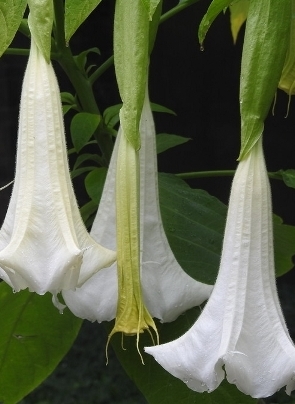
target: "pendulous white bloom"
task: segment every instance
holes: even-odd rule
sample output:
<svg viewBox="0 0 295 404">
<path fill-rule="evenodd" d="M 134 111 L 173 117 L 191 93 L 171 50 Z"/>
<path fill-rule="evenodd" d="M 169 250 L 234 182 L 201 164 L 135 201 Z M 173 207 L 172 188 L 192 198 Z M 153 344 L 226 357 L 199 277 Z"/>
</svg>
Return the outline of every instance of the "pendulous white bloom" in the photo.
<svg viewBox="0 0 295 404">
<path fill-rule="evenodd" d="M 100 268 L 111 265 L 116 258 L 115 253 L 97 244 L 88 234 L 80 215 L 70 178 L 65 142 L 62 112 L 59 89 L 52 65 L 48 64 L 32 38 L 30 54 L 23 83 L 20 108 L 16 169 L 14 185 L 9 206 L 0 234 L 0 276 L 17 291 L 28 287 L 32 291 L 42 294 L 48 291 L 54 295 L 62 289 L 71 289 L 81 284 Z M 80 275 L 80 269 L 83 259 L 87 259 L 87 267 Z"/>
<path fill-rule="evenodd" d="M 275 281 L 273 243 L 271 197 L 269 183 L 260 139 L 250 152 L 239 164 L 233 181 L 226 225 L 220 269 L 215 287 L 202 313 L 191 329 L 178 339 L 162 345 L 145 348 L 146 353 L 153 355 L 160 365 L 173 375 L 186 383 L 189 388 L 198 392 L 211 391 L 217 388 L 226 375 L 229 382 L 234 384 L 244 393 L 256 398 L 269 396 L 285 385 L 288 395 L 295 387 L 295 348 L 287 330 L 278 299 Z"/>
<path fill-rule="evenodd" d="M 147 93 L 146 94 L 140 125 L 141 147 L 139 154 L 140 176 L 140 221 L 141 285 L 144 303 L 150 314 L 164 322 L 172 321 L 189 308 L 199 305 L 208 298 L 212 290 L 212 286 L 197 282 L 184 272 L 174 257 L 167 240 L 162 223 L 159 205 L 155 135 L 155 131 L 152 113 Z M 100 271 L 89 279 L 83 286 L 75 291 L 63 291 L 63 298 L 70 309 L 76 316 L 99 322 L 111 320 L 116 317 L 118 294 L 117 268 L 116 263 L 111 267 Z M 112 249 L 116 248 L 115 176 L 119 142 L 121 134 L 119 129 L 118 137 L 114 149 L 101 201 L 91 232 L 93 238 L 108 248 Z M 87 265 L 87 259 L 82 264 L 82 271 Z"/>
</svg>

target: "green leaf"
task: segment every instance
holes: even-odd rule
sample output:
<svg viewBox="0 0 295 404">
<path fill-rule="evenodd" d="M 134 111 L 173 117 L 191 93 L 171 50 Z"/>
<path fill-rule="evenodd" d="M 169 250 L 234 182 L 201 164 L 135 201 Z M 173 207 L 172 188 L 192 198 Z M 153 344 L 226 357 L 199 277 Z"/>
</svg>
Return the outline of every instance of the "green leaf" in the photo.
<svg viewBox="0 0 295 404">
<path fill-rule="evenodd" d="M 78 167 L 86 161 L 93 161 L 99 164 L 101 163 L 101 157 L 96 154 L 88 153 L 84 153 L 80 155 L 79 155 L 76 160 L 74 165 L 73 170 L 77 169 Z"/>
<path fill-rule="evenodd" d="M 173 110 L 169 109 L 166 107 L 155 103 L 151 103 L 151 108 L 153 112 L 159 112 L 171 114 L 176 116 L 177 115 Z"/>
<path fill-rule="evenodd" d="M 162 134 L 158 134 L 156 137 L 156 142 L 157 152 L 158 154 L 163 152 L 169 149 L 185 143 L 192 139 L 184 137 L 177 135 L 164 133 Z"/>
<path fill-rule="evenodd" d="M 90 228 L 93 222 L 94 218 L 95 217 L 93 217 L 97 210 L 98 206 L 99 205 L 92 200 L 91 200 L 88 202 L 80 208 L 80 213 L 84 222 L 86 227 L 89 228 Z"/>
<path fill-rule="evenodd" d="M 62 315 L 53 305 L 50 293 L 42 296 L 26 291 L 14 293 L 8 285 L 3 282 L 0 285 L 0 308 L 1 312 L 0 323 L 0 401 L 6 404 L 16 404 L 37 386 L 52 372 L 71 346 L 79 331 L 82 321 L 75 317 L 67 308 Z"/>
<path fill-rule="evenodd" d="M 174 403 L 189 404 L 256 404 L 257 400 L 243 394 L 233 385 L 231 385 L 225 381 L 220 385 L 218 389 L 210 393 L 197 393 L 189 389 L 184 383 L 167 372 L 155 361 L 153 357 L 144 353 L 143 347 L 152 345 L 151 337 L 146 332 L 140 336 L 139 344 L 139 348 L 143 356 L 145 365 L 142 365 L 136 347 L 136 337 L 124 337 L 123 343 L 124 351 L 122 348 L 122 339 L 121 335 L 114 335 L 111 340 L 111 344 L 114 349 L 121 364 L 131 379 L 143 393 L 149 404 L 170 404 Z M 181 336 L 196 320 L 200 312 L 200 308 L 195 308 L 188 311 L 173 322 L 164 324 L 156 321 L 157 328 L 160 336 L 160 342 L 165 343 Z M 105 326 L 110 331 L 110 324 Z"/>
<path fill-rule="evenodd" d="M 53 0 L 28 0 L 28 4 L 30 9 L 30 13 L 28 19 L 28 23 L 31 33 L 31 34 L 39 49 L 42 53 L 48 63 L 50 62 L 51 42 L 51 34 L 53 22 L 54 15 L 53 6 Z"/>
<path fill-rule="evenodd" d="M 85 180 L 85 184 L 86 190 L 91 199 L 98 205 L 98 204 L 100 200 L 103 189 L 103 188 L 107 173 L 107 168 L 103 167 L 99 168 L 96 168 L 89 173 L 86 177 Z"/>
<path fill-rule="evenodd" d="M 237 37 L 241 27 L 246 20 L 248 12 L 249 6 L 249 0 L 237 0 L 232 3 L 231 3 L 229 7 L 230 11 L 230 16 L 231 30 L 234 42 L 235 43 L 236 43 Z"/>
<path fill-rule="evenodd" d="M 280 170 L 279 173 L 281 175 L 284 182 L 288 187 L 295 188 L 295 170 L 293 169 L 289 169 L 287 170 Z"/>
<path fill-rule="evenodd" d="M 70 109 L 72 109 L 72 106 L 70 105 L 63 105 L 62 107 L 63 115 L 67 115 L 66 114 Z"/>
<path fill-rule="evenodd" d="M 75 148 L 73 147 L 74 148 L 69 148 L 67 151 L 68 156 L 69 156 L 75 153 L 76 155 L 77 153 L 77 152 Z M 86 145 L 90 145 L 93 144 L 97 145 L 97 141 L 94 139 L 86 143 Z"/>
<path fill-rule="evenodd" d="M 159 174 L 160 207 L 165 231 L 170 245 L 178 261 L 184 270 L 197 280 L 211 284 L 215 282 L 219 266 L 227 208 L 221 201 L 202 190 L 190 188 L 185 182 L 170 174 Z M 274 244 L 276 275 L 280 276 L 293 268 L 292 258 L 295 254 L 295 227 L 283 224 L 279 217 L 274 216 Z"/>
<path fill-rule="evenodd" d="M 202 45 L 204 41 L 206 35 L 210 27 L 215 19 L 225 8 L 229 6 L 230 3 L 232 3 L 232 0 L 213 0 L 210 5 L 200 24 L 198 32 L 198 36 L 200 44 Z"/>
<path fill-rule="evenodd" d="M 71 179 L 73 179 L 84 173 L 89 172 L 97 168 L 96 166 L 88 166 L 86 167 L 82 167 L 71 171 Z"/>
<path fill-rule="evenodd" d="M 0 2 L 0 57 L 10 44 L 13 39 L 20 24 L 27 4 L 27 0 L 17 0 L 19 1 L 12 0 L 8 0 Z"/>
<path fill-rule="evenodd" d="M 104 122 L 109 128 L 113 129 L 115 126 L 119 121 L 119 113 L 122 106 L 122 103 L 120 103 L 106 108 L 103 114 L 103 118 Z M 167 108 L 161 105 L 155 103 L 151 103 L 151 108 L 153 112 L 159 112 L 166 113 L 174 115 L 176 115 L 176 113 L 170 109 Z"/>
<path fill-rule="evenodd" d="M 109 128 L 113 129 L 115 125 L 119 122 L 119 112 L 122 106 L 122 103 L 120 103 L 106 108 L 103 114 L 103 118 L 104 122 Z"/>
<path fill-rule="evenodd" d="M 159 189 L 161 213 L 164 227 L 168 240 L 177 260 L 183 268 L 189 275 L 198 280 L 210 284 L 214 284 L 216 279 L 219 266 L 223 235 L 227 211 L 227 207 L 220 201 L 203 190 L 195 189 L 190 188 L 185 182 L 174 176 L 169 174 L 159 174 Z"/>
<path fill-rule="evenodd" d="M 82 52 L 78 55 L 74 57 L 75 60 L 77 65 L 80 70 L 85 72 L 86 74 L 86 69 L 87 57 L 89 53 L 95 53 L 100 55 L 100 51 L 97 47 L 93 47 Z"/>
<path fill-rule="evenodd" d="M 72 36 L 80 26 L 87 18 L 90 14 L 99 4 L 102 0 L 83 0 L 85 1 L 77 0 L 66 0 L 65 5 L 65 34 L 66 40 L 68 43 Z"/>
<path fill-rule="evenodd" d="M 274 215 L 274 233 L 275 255 L 275 260 L 276 276 L 280 276 L 289 271 L 294 266 L 292 258 L 295 254 L 295 248 L 294 250 L 295 240 L 295 227 L 290 225 L 283 224 L 282 219 L 278 216 Z"/>
<path fill-rule="evenodd" d="M 72 119 L 70 128 L 72 141 L 75 148 L 78 153 L 87 143 L 97 128 L 100 122 L 100 117 L 98 114 L 94 114 L 85 112 L 81 112 L 76 114 Z"/>
<path fill-rule="evenodd" d="M 291 0 L 286 0 L 279 2 L 271 0 L 250 1 L 243 48 L 241 69 L 240 94 L 241 136 L 241 148 L 239 160 L 243 159 L 251 150 L 263 133 L 264 126 L 264 122 L 274 98 L 282 71 L 288 47 L 292 15 Z"/>
<path fill-rule="evenodd" d="M 71 105 L 76 104 L 76 100 L 73 94 L 72 94 L 68 92 L 61 92 L 60 95 L 62 103 L 69 104 Z"/>
</svg>

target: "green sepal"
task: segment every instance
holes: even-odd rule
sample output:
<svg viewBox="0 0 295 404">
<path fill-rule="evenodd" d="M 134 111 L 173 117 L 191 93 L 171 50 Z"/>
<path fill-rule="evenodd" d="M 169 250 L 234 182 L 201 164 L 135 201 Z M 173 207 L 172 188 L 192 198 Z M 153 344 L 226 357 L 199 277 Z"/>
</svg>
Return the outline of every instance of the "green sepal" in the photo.
<svg viewBox="0 0 295 404">
<path fill-rule="evenodd" d="M 116 3 L 114 23 L 114 59 L 116 75 L 121 98 L 123 102 L 123 106 L 120 112 L 120 122 L 125 136 L 135 150 L 139 150 L 140 146 L 139 124 L 143 105 L 147 80 L 149 57 L 148 58 L 149 46 L 149 16 L 146 9 L 141 0 L 130 1 L 122 0 L 117 0 Z"/>
<path fill-rule="evenodd" d="M 3 54 L 10 44 L 14 37 L 21 23 L 25 9 L 27 4 L 27 0 L 20 0 L 16 2 L 15 0 L 9 0 L 1 2 L 0 9 L 0 57 Z"/>
<path fill-rule="evenodd" d="M 150 21 L 152 21 L 153 17 L 154 14 L 158 6 L 162 1 L 163 0 L 142 0 L 144 7 L 145 5 L 146 10 L 148 13 Z"/>
<path fill-rule="evenodd" d="M 199 40 L 200 44 L 202 44 L 209 29 L 216 17 L 227 7 L 232 3 L 232 0 L 213 0 L 210 5 L 199 26 L 198 35 Z"/>
<path fill-rule="evenodd" d="M 30 13 L 28 19 L 28 24 L 33 38 L 37 46 L 42 53 L 48 63 L 50 62 L 51 42 L 51 35 L 53 23 L 54 14 L 53 7 L 53 0 L 28 0 L 28 4 L 30 9 Z"/>
<path fill-rule="evenodd" d="M 295 0 L 292 0 L 292 16 L 291 27 L 290 32 L 289 45 L 281 77 L 278 86 L 280 89 L 284 91 L 290 96 L 295 94 L 295 17 L 294 19 L 295 13 Z M 290 101 L 289 97 L 289 101 L 287 113 L 288 113 Z"/>
<path fill-rule="evenodd" d="M 243 159 L 256 143 L 262 134 L 264 127 L 264 121 L 268 113 L 276 91 L 284 63 L 289 41 L 289 34 L 291 23 L 291 0 L 282 0 L 278 2 L 277 0 L 251 0 L 247 20 L 243 51 L 241 71 L 240 90 L 241 134 L 241 147 L 239 160 Z"/>
<path fill-rule="evenodd" d="M 162 6 L 163 0 L 159 0 L 158 2 L 157 0 L 157 6 L 154 11 L 152 17 L 152 19 L 150 19 L 149 30 L 149 55 L 150 55 L 154 46 L 155 41 L 160 20 L 162 10 Z"/>
<path fill-rule="evenodd" d="M 234 43 L 236 43 L 239 31 L 242 26 L 246 20 L 248 12 L 249 6 L 249 1 L 251 0 L 236 0 L 229 6 L 230 14 L 230 18 L 231 30 L 233 38 Z"/>
</svg>

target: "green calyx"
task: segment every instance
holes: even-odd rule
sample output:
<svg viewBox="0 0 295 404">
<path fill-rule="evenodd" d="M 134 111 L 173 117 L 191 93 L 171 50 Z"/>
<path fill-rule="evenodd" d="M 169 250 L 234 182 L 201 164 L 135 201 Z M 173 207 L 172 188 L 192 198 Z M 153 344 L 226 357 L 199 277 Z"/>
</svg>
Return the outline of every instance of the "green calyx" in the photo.
<svg viewBox="0 0 295 404">
<path fill-rule="evenodd" d="M 29 28 L 31 32 L 32 37 L 40 51 L 41 51 L 48 64 L 50 62 L 51 42 L 51 35 L 53 23 L 54 14 L 53 5 L 53 0 L 28 0 L 28 4 L 30 9 L 30 13 L 28 19 Z"/>
<path fill-rule="evenodd" d="M 291 0 L 282 0 L 278 2 L 277 0 L 250 0 L 243 50 L 240 85 L 241 140 L 241 147 L 239 160 L 243 159 L 257 142 L 263 133 L 264 125 L 264 121 L 268 113 L 276 91 L 283 67 L 288 46 L 291 21 Z"/>
</svg>

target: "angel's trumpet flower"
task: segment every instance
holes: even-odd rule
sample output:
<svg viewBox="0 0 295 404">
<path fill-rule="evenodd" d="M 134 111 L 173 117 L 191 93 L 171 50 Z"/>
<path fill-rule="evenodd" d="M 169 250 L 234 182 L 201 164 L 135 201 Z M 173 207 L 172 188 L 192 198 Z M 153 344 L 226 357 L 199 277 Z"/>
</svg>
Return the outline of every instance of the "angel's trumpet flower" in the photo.
<svg viewBox="0 0 295 404">
<path fill-rule="evenodd" d="M 140 125 L 141 147 L 139 154 L 140 188 L 140 227 L 139 231 L 140 247 L 140 274 L 130 277 L 123 273 L 119 275 L 119 302 L 118 296 L 117 263 L 110 268 L 104 269 L 90 278 L 83 286 L 75 291 L 64 291 L 63 296 L 66 303 L 75 315 L 94 321 L 110 320 L 121 315 L 122 301 L 131 303 L 128 309 L 132 313 L 138 313 L 138 308 L 133 306 L 141 304 L 142 297 L 137 295 L 132 296 L 135 290 L 142 290 L 144 305 L 150 314 L 164 322 L 174 321 L 181 313 L 194 306 L 199 305 L 210 296 L 212 286 L 197 282 L 184 272 L 176 260 L 169 246 L 164 230 L 160 214 L 157 175 L 157 167 L 154 123 L 148 97 L 146 92 Z M 97 214 L 91 232 L 95 240 L 112 249 L 116 247 L 116 224 L 115 187 L 125 187 L 126 183 L 116 184 L 115 176 L 120 138 L 123 134 L 119 131 L 118 138 L 115 145 L 102 197 Z M 121 280 L 132 283 L 124 291 L 120 290 Z M 128 322 L 137 325 L 139 321 L 137 317 L 132 315 Z M 82 269 L 87 266 L 87 259 L 82 264 Z M 134 280 L 141 284 L 134 286 Z"/>
<path fill-rule="evenodd" d="M 256 398 L 269 396 L 285 385 L 288 394 L 295 388 L 295 348 L 287 330 L 278 299 L 275 281 L 271 199 L 268 177 L 265 165 L 261 138 L 239 164 L 233 181 L 227 219 L 219 274 L 213 291 L 202 313 L 192 328 L 179 338 L 166 344 L 145 348 L 146 352 L 152 355 L 169 372 L 186 383 L 189 388 L 198 392 L 211 391 L 217 388 L 226 375 L 229 382 L 234 384 L 244 393 Z"/>
<path fill-rule="evenodd" d="M 70 178 L 66 149 L 60 95 L 57 81 L 51 64 L 47 62 L 32 38 L 29 59 L 23 83 L 20 108 L 16 170 L 13 190 L 8 210 L 0 234 L 0 276 L 17 291 L 26 288 L 39 294 L 43 294 L 48 291 L 54 295 L 62 289 L 71 289 L 81 284 L 95 272 L 101 268 L 112 264 L 116 257 L 114 252 L 100 246 L 88 234 L 80 215 Z M 80 275 L 82 261 L 87 258 L 88 265 Z"/>
</svg>

